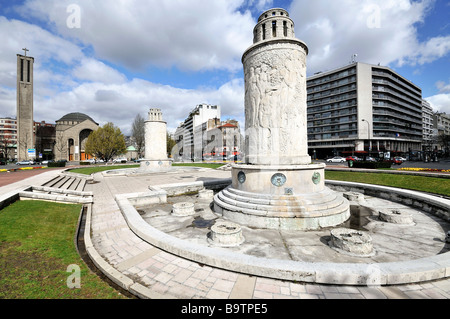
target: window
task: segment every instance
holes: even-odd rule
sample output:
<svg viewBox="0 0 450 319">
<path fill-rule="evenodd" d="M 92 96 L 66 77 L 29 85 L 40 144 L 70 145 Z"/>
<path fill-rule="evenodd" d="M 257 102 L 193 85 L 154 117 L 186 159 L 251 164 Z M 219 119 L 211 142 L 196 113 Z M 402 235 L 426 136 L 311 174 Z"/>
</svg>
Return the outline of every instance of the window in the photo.
<svg viewBox="0 0 450 319">
<path fill-rule="evenodd" d="M 262 39 L 265 40 L 266 36 L 265 38 L 266 28 L 265 24 L 262 24 Z"/>
<path fill-rule="evenodd" d="M 20 81 L 23 81 L 23 74 L 24 68 L 23 64 L 24 60 L 22 58 L 20 61 Z"/>
<path fill-rule="evenodd" d="M 283 21 L 283 33 L 286 38 L 287 36 L 287 22 L 285 21 Z"/>
<path fill-rule="evenodd" d="M 272 24 L 272 36 L 275 37 L 276 37 L 276 25 L 277 25 L 276 21 L 273 21 Z"/>
<path fill-rule="evenodd" d="M 27 82 L 30 82 L 30 68 L 31 70 L 30 65 L 31 65 L 30 60 L 27 60 Z"/>
</svg>

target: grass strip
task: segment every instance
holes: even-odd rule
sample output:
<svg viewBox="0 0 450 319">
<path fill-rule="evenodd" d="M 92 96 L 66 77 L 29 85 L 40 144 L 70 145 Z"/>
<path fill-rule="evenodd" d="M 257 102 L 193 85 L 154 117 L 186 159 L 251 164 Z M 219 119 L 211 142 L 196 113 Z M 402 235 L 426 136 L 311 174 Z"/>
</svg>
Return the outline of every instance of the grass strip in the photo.
<svg viewBox="0 0 450 319">
<path fill-rule="evenodd" d="M 138 164 L 134 164 L 132 165 L 128 165 L 106 166 L 93 166 L 73 169 L 69 171 L 76 173 L 88 175 L 95 173 L 112 170 L 119 169 L 135 168 L 139 168 L 141 166 Z M 226 164 L 222 163 L 174 163 L 173 166 L 184 166 L 199 167 L 216 169 Z"/>
<path fill-rule="evenodd" d="M 125 298 L 90 270 L 78 254 L 74 242 L 74 238 L 81 209 L 81 205 L 74 205 L 36 201 L 18 201 L 0 211 L 0 299 L 110 299 Z M 67 270 L 70 265 L 76 265 L 80 271 L 80 288 L 69 288 L 68 280 L 72 283 L 73 270 Z"/>
<path fill-rule="evenodd" d="M 394 187 L 431 193 L 450 197 L 450 179 L 446 179 L 422 176 L 416 176 L 396 174 L 372 173 L 359 172 L 325 171 L 325 179 L 354 182 L 386 186 Z"/>
</svg>

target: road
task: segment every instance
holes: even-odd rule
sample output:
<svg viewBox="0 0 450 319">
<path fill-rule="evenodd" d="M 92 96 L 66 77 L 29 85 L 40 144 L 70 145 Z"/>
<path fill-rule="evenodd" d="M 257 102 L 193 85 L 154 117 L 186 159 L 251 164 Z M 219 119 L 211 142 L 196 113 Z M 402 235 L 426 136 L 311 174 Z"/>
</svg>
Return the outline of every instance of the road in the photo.
<svg viewBox="0 0 450 319">
<path fill-rule="evenodd" d="M 441 169 L 450 169 L 450 159 L 446 159 L 438 162 L 429 162 L 411 161 L 407 161 L 403 163 L 400 165 L 393 165 L 392 168 L 420 168 Z M 327 166 L 332 166 L 330 167 L 337 166 L 343 166 L 348 167 L 347 163 L 346 162 L 344 163 L 326 163 Z M 314 162 L 326 162 L 323 160 L 318 160 Z"/>
<path fill-rule="evenodd" d="M 420 168 L 443 169 L 450 169 L 450 159 L 445 159 L 438 162 L 429 162 L 411 161 L 407 161 L 400 165 L 393 165 L 392 168 L 401 168 L 405 167 L 412 168 Z M 14 169 L 30 167 L 39 167 L 43 165 L 21 165 L 9 164 L 0 166 L 0 169 Z M 327 163 L 326 162 L 327 166 L 343 166 L 347 167 L 347 162 L 343 163 Z M 66 167 L 72 166 L 76 166 L 79 164 L 76 162 L 69 162 Z M 313 162 L 320 162 L 325 163 L 324 160 L 317 160 Z"/>
</svg>

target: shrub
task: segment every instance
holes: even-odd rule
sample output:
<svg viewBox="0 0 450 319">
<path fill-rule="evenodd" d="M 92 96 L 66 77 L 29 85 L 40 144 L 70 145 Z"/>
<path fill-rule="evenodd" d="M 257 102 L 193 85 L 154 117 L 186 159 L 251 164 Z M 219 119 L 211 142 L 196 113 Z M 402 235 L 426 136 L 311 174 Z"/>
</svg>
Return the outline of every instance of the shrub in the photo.
<svg viewBox="0 0 450 319">
<path fill-rule="evenodd" d="M 59 162 L 52 162 L 48 163 L 48 167 L 64 167 L 66 166 L 66 162 L 62 161 L 57 161 Z"/>
<path fill-rule="evenodd" d="M 356 168 L 361 168 L 376 169 L 387 168 L 391 168 L 392 164 L 392 161 L 373 162 L 363 161 L 357 161 L 353 163 L 353 167 Z"/>
</svg>

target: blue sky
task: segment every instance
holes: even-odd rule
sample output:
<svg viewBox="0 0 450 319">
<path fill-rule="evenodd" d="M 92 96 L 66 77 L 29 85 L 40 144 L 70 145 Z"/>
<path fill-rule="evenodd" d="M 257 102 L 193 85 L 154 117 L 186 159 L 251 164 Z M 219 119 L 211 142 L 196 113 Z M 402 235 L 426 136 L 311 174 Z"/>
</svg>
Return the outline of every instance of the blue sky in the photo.
<svg viewBox="0 0 450 319">
<path fill-rule="evenodd" d="M 422 88 L 424 98 L 430 101 L 435 111 L 450 112 L 450 2 L 441 0 L 291 0 L 131 0 L 125 1 L 103 0 L 0 0 L 0 36 L 2 43 L 0 50 L 0 117 L 16 115 L 15 86 L 16 56 L 26 46 L 35 60 L 34 118 L 39 121 L 54 122 L 69 112 L 82 112 L 89 115 L 102 125 L 111 120 L 127 134 L 136 115 L 146 116 L 149 108 L 161 108 L 169 129 L 173 131 L 196 105 L 202 103 L 219 104 L 222 109 L 222 119 L 233 118 L 244 122 L 244 86 L 241 57 L 252 41 L 252 31 L 258 17 L 263 11 L 275 7 L 287 8 L 295 24 L 296 37 L 306 42 L 309 48 L 307 75 L 349 64 L 352 54 L 358 54 L 357 61 L 388 66 Z"/>
</svg>

